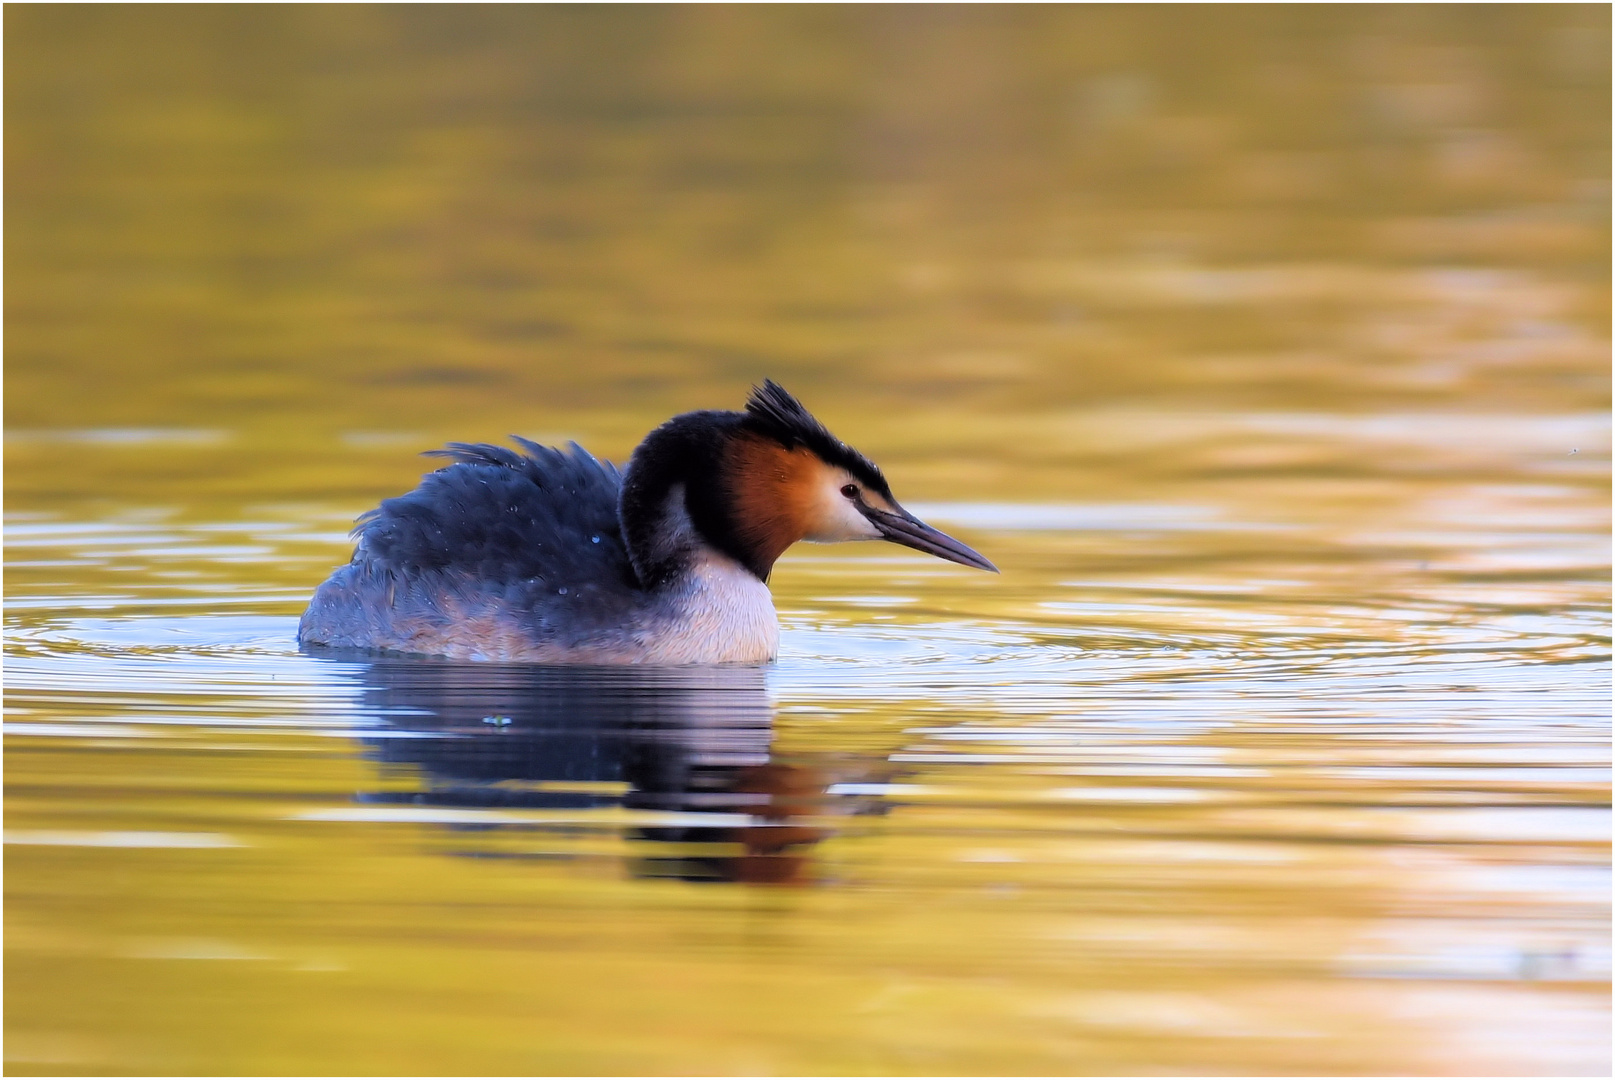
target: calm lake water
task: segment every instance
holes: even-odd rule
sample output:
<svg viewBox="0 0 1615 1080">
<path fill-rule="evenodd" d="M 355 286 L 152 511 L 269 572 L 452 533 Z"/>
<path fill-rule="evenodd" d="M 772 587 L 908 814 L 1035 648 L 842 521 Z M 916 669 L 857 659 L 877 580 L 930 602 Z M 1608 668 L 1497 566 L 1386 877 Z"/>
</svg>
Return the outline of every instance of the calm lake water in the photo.
<svg viewBox="0 0 1615 1080">
<path fill-rule="evenodd" d="M 8 8 L 6 12 L 5 1053 L 8 1073 L 1609 1073 L 1609 9 L 1583 8 Z M 311 589 L 348 556 L 351 519 L 429 468 L 416 454 L 450 439 L 570 438 L 619 461 L 654 424 L 689 407 L 734 408 L 771 375 L 885 468 L 900 499 L 1004 568 L 995 578 L 884 545 L 796 548 L 775 571 L 783 655 L 768 669 L 611 672 L 303 656 L 292 635 Z"/>
</svg>

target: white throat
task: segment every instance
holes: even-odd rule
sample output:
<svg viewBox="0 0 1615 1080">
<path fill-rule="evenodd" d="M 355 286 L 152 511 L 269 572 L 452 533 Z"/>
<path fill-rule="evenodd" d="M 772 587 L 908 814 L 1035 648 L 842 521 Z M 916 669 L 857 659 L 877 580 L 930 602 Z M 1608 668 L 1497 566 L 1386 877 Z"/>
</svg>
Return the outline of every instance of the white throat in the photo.
<svg viewBox="0 0 1615 1080">
<path fill-rule="evenodd" d="M 651 556 L 656 560 L 680 560 L 686 568 L 680 579 L 668 585 L 655 615 L 641 631 L 642 662 L 671 665 L 694 664 L 760 664 L 773 660 L 777 653 L 778 623 L 768 586 L 736 560 L 712 547 L 696 530 L 686 511 L 684 484 L 674 484 L 669 491 Z"/>
<path fill-rule="evenodd" d="M 675 664 L 764 663 L 775 659 L 778 647 L 778 622 L 770 591 L 765 583 L 736 561 L 704 545 L 693 560 L 690 573 L 673 606 L 673 624 L 660 634 L 655 646 L 658 662 Z"/>
</svg>

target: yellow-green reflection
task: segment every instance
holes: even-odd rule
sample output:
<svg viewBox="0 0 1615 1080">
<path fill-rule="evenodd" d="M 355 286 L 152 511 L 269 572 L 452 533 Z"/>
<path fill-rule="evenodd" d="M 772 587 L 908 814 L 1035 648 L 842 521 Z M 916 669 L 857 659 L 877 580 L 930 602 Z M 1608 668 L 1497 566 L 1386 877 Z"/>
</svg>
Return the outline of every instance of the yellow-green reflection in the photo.
<svg viewBox="0 0 1615 1080">
<path fill-rule="evenodd" d="M 1609 11 L 1593 7 L 483 8 L 18 7 L 6 11 L 8 1072 L 1607 1073 Z M 464 685 L 297 656 L 292 617 L 345 548 L 350 519 L 420 474 L 416 452 L 448 439 L 573 438 L 620 459 L 653 424 L 686 407 L 735 407 L 762 376 L 776 377 L 885 468 L 906 504 L 995 559 L 998 579 L 877 546 L 794 551 L 775 574 L 785 651 L 721 738 L 666 716 L 712 688 L 629 687 L 623 738 L 553 736 L 527 676 L 479 675 L 462 716 Z"/>
</svg>

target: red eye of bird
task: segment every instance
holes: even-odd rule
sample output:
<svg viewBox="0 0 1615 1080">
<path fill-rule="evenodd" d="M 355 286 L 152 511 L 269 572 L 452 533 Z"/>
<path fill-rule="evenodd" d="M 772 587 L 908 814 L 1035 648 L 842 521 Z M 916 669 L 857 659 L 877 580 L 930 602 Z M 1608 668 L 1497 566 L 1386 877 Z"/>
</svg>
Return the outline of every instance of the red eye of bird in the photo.
<svg viewBox="0 0 1615 1080">
<path fill-rule="evenodd" d="M 848 498 L 856 498 L 859 493 L 859 489 L 857 485 L 853 484 L 849 484 L 842 487 L 840 490 L 843 495 Z"/>
</svg>

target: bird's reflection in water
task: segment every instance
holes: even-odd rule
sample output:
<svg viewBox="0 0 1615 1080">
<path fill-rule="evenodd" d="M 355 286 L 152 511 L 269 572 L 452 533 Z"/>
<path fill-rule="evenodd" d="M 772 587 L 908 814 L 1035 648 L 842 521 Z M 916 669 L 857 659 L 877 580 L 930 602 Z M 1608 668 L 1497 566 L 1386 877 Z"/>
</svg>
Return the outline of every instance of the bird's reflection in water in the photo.
<svg viewBox="0 0 1615 1080">
<path fill-rule="evenodd" d="M 809 849 L 825 834 L 809 821 L 818 813 L 826 785 L 812 769 L 771 759 L 773 712 L 765 692 L 763 671 L 750 668 L 636 669 L 564 668 L 385 660 L 364 665 L 364 708 L 387 721 L 387 736 L 370 740 L 381 761 L 418 767 L 426 783 L 424 791 L 370 794 L 365 800 L 456 808 L 585 809 L 616 806 L 647 813 L 629 829 L 632 868 L 639 875 L 705 880 L 792 883 L 810 880 Z"/>
</svg>

